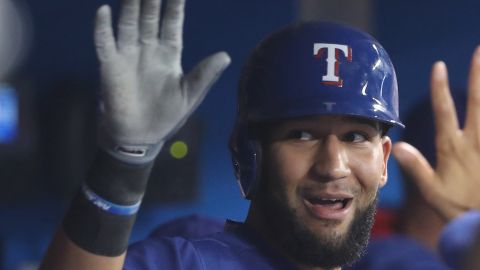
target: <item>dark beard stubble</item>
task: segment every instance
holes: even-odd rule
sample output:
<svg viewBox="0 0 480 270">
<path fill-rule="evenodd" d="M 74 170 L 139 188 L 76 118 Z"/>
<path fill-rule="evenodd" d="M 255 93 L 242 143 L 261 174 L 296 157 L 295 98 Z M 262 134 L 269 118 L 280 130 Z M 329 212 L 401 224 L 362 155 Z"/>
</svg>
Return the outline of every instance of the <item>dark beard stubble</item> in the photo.
<svg viewBox="0 0 480 270">
<path fill-rule="evenodd" d="M 265 189 L 261 190 L 258 197 L 266 223 L 271 232 L 271 237 L 280 250 L 292 258 L 295 262 L 305 266 L 311 266 L 327 268 L 331 268 L 350 265 L 360 259 L 364 252 L 368 242 L 373 224 L 378 201 L 378 192 L 374 200 L 364 209 L 357 209 L 353 220 L 347 232 L 342 235 L 327 238 L 317 235 L 304 225 L 294 209 L 287 204 L 287 198 L 283 191 L 277 197 L 271 192 L 265 192 Z"/>
</svg>

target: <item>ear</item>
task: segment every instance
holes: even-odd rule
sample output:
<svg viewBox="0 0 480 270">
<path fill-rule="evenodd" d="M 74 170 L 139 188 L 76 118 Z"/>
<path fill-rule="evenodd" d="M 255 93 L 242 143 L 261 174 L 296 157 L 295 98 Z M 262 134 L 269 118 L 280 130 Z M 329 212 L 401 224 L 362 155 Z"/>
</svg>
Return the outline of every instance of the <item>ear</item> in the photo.
<svg viewBox="0 0 480 270">
<path fill-rule="evenodd" d="M 379 184 L 381 188 L 382 187 L 387 183 L 388 175 L 388 162 L 392 148 L 392 142 L 389 136 L 383 136 L 381 139 L 382 148 L 383 152 L 383 170 L 381 180 Z"/>
</svg>

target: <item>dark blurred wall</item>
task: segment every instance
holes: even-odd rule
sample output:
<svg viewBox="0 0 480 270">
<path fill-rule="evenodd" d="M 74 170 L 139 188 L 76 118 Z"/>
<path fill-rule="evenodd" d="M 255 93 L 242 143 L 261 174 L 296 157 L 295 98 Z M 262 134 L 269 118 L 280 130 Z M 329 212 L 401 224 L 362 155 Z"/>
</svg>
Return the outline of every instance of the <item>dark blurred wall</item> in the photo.
<svg viewBox="0 0 480 270">
<path fill-rule="evenodd" d="M 32 16 L 33 38 L 30 53 L 10 81 L 15 84 L 21 93 L 28 93 L 29 111 L 25 113 L 30 122 L 28 129 L 28 141 L 32 141 L 27 159 L 18 156 L 22 173 L 15 173 L 12 166 L 4 170 L 0 169 L 0 175 L 10 172 L 10 177 L 2 177 L 1 182 L 12 187 L 13 178 L 32 179 L 31 183 L 19 181 L 16 189 L 20 194 L 10 193 L 7 201 L 0 204 L 1 219 L 0 223 L 1 255 L 1 269 L 31 269 L 40 258 L 66 207 L 72 183 L 77 184 L 83 177 L 94 148 L 98 90 L 98 76 L 92 35 L 95 10 L 103 3 L 112 4 L 115 10 L 119 8 L 116 0 L 102 1 L 85 0 L 76 2 L 56 0 L 44 1 L 24 0 Z M 211 91 L 195 115 L 201 126 L 199 135 L 198 156 L 195 166 L 197 182 L 194 194 L 182 189 L 177 197 L 190 196 L 182 203 L 149 202 L 142 208 L 133 235 L 133 240 L 144 237 L 156 224 L 176 216 L 194 212 L 220 218 L 243 219 L 249 204 L 241 197 L 232 173 L 229 153 L 226 146 L 234 115 L 237 81 L 242 65 L 250 51 L 261 38 L 271 31 L 294 20 L 297 8 L 295 1 L 280 0 L 242 1 L 207 0 L 203 1 L 187 1 L 184 37 L 185 37 L 183 64 L 187 72 L 201 59 L 219 50 L 226 50 L 232 57 L 232 64 Z M 151 185 L 166 188 L 158 181 Z M 2 152 L 5 159 L 14 157 Z"/>
<path fill-rule="evenodd" d="M 6 160 L 16 155 L 19 151 L 8 154 L 6 150 L 1 158 L 3 167 L 9 167 L 9 174 L 0 180 L 4 186 L 43 198 L 29 203 L 11 194 L 12 202 L 0 204 L 0 233 L 1 269 L 16 270 L 39 259 L 60 219 L 67 200 L 60 201 L 57 195 L 69 189 L 67 183 L 81 181 L 94 145 L 94 134 L 98 88 L 98 75 L 92 36 L 93 20 L 96 8 L 103 3 L 113 4 L 115 10 L 118 6 L 117 0 L 102 1 L 85 0 L 76 2 L 56 0 L 42 1 L 24 0 L 30 10 L 34 35 L 30 53 L 12 81 L 27 95 L 28 143 L 27 157 L 18 154 L 15 158 L 28 162 L 29 166 L 19 166 L 24 170 L 16 173 Z M 240 1 L 206 0 L 202 1 L 188 1 L 186 13 L 184 55 L 183 61 L 186 72 L 205 56 L 220 50 L 226 50 L 232 57 L 232 64 L 211 91 L 195 115 L 201 124 L 201 133 L 196 164 L 198 181 L 193 199 L 180 204 L 168 203 L 146 205 L 141 211 L 133 236 L 134 240 L 144 237 L 156 224 L 176 216 L 193 212 L 220 218 L 243 219 L 249 204 L 241 198 L 232 173 L 229 154 L 226 146 L 234 115 L 237 81 L 242 66 L 250 50 L 267 33 L 294 20 L 300 12 L 295 0 L 248 0 Z M 471 55 L 480 38 L 480 3 L 472 0 L 456 1 L 390 1 L 370 0 L 369 4 L 372 20 L 366 20 L 370 29 L 390 53 L 396 67 L 399 80 L 402 114 L 408 110 L 419 96 L 428 93 L 428 80 L 431 64 L 438 59 L 445 59 L 451 73 L 451 82 L 458 88 L 464 87 Z M 20 175 L 26 179 L 34 179 L 33 183 L 15 182 Z M 343 18 L 348 18 L 347 7 L 340 7 Z"/>
<path fill-rule="evenodd" d="M 375 25 L 378 38 L 390 54 L 396 67 L 400 90 L 401 110 L 404 116 L 413 104 L 421 100 L 420 96 L 428 95 L 429 77 L 432 64 L 438 60 L 444 60 L 449 70 L 450 85 L 457 89 L 465 89 L 471 55 L 480 42 L 480 2 L 473 0 L 464 0 L 460 1 L 446 0 L 441 1 L 427 0 L 422 1 L 404 0 L 383 1 L 375 0 Z"/>
</svg>

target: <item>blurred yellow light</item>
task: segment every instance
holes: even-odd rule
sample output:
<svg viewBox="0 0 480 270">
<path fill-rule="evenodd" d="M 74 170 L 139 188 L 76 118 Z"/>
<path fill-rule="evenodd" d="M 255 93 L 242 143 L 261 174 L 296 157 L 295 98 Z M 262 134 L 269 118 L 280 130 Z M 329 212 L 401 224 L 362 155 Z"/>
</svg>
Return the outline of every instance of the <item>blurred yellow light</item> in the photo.
<svg viewBox="0 0 480 270">
<path fill-rule="evenodd" d="M 170 152 L 171 156 L 177 159 L 181 159 L 185 157 L 188 153 L 188 146 L 185 142 L 181 141 L 177 141 L 173 143 L 172 143 L 170 147 Z"/>
</svg>

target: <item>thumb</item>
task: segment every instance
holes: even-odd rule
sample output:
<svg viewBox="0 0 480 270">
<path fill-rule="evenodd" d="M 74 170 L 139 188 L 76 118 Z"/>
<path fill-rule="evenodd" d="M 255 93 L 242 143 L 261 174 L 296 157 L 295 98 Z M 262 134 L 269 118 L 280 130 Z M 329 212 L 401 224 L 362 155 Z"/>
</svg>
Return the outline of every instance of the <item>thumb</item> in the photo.
<svg viewBox="0 0 480 270">
<path fill-rule="evenodd" d="M 185 89 L 187 92 L 188 101 L 194 109 L 201 102 L 210 88 L 216 81 L 229 64 L 230 64 L 231 60 L 229 56 L 226 52 L 218 52 L 208 57 L 203 60 L 198 64 L 186 75 L 184 83 L 186 83 L 186 87 Z"/>
<path fill-rule="evenodd" d="M 393 150 L 393 154 L 405 174 L 410 177 L 417 186 L 423 195 L 427 200 L 430 198 L 430 193 L 435 190 L 434 185 L 434 176 L 435 172 L 423 155 L 413 146 L 407 143 L 403 142 L 399 142 L 394 145 Z"/>
</svg>

